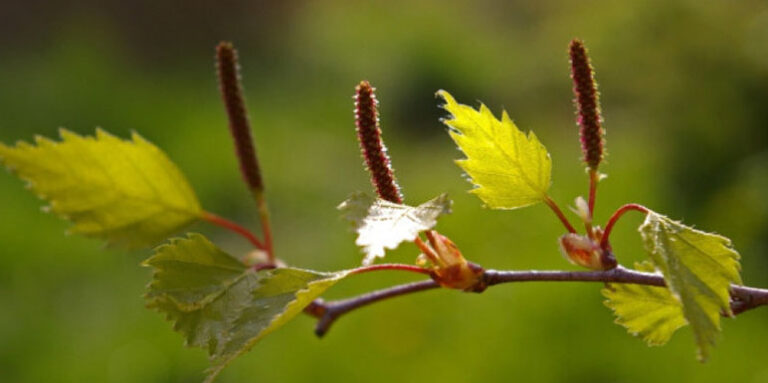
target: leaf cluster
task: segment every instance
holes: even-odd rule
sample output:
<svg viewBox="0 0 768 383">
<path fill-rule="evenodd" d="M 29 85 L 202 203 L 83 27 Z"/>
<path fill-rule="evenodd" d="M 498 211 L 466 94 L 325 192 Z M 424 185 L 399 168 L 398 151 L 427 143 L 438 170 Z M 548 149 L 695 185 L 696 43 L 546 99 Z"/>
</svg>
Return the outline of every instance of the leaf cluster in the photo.
<svg viewBox="0 0 768 383">
<path fill-rule="evenodd" d="M 428 273 L 440 286 L 471 291 L 484 290 L 483 269 L 467 261 L 451 240 L 433 230 L 440 216 L 450 213 L 451 203 L 445 193 L 416 207 L 358 193 L 339 205 L 342 215 L 352 223 L 363 255 L 362 268 L 332 272 L 321 272 L 286 266 L 274 260 L 268 235 L 269 229 L 260 177 L 256 194 L 267 245 L 242 228 L 205 211 L 182 172 L 159 148 L 135 133 L 126 141 L 98 129 L 94 136 L 83 136 L 61 129 L 59 142 L 37 136 L 34 144 L 20 142 L 12 147 L 0 143 L 0 162 L 28 184 L 29 189 L 47 202 L 50 211 L 71 223 L 71 232 L 101 239 L 114 246 L 133 248 L 154 246 L 198 220 L 206 220 L 247 236 L 267 259 L 254 259 L 227 254 L 200 234 L 189 233 L 158 246 L 143 264 L 154 271 L 145 296 L 147 306 L 162 313 L 185 339 L 187 345 L 206 349 L 211 362 L 206 381 L 212 381 L 227 364 L 310 306 L 325 291 L 349 275 L 375 269 L 372 263 L 405 242 L 413 242 L 422 253 L 416 265 L 395 265 L 389 268 Z M 609 240 L 610 230 L 623 213 L 634 208 L 647 216 L 638 229 L 650 260 L 635 265 L 635 270 L 662 275 L 666 286 L 608 283 L 602 292 L 618 323 L 651 345 L 665 344 L 676 330 L 690 324 L 696 340 L 700 360 L 707 359 L 721 329 L 721 315 L 732 316 L 731 287 L 741 284 L 739 256 L 727 238 L 691 228 L 637 204 L 618 210 L 602 229 L 593 222 L 594 193 L 601 178 L 590 164 L 590 202 L 578 198 L 575 211 L 585 227 L 584 235 L 577 232 L 550 197 L 552 163 L 549 153 L 533 132 L 523 133 L 504 110 L 499 120 L 484 104 L 476 108 L 458 103 L 447 91 L 438 91 L 449 116 L 443 120 L 450 136 L 466 157 L 455 161 L 473 183 L 472 191 L 488 208 L 510 210 L 543 202 L 553 209 L 569 233 L 560 238 L 564 256 L 578 265 L 601 270 L 617 267 Z"/>
</svg>

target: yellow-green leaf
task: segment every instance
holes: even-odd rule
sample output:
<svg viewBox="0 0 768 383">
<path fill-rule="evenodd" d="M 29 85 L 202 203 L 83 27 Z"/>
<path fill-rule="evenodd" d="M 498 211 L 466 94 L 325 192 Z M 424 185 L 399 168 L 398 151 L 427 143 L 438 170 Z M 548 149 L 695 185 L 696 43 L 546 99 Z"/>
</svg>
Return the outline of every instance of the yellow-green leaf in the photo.
<svg viewBox="0 0 768 383">
<path fill-rule="evenodd" d="M 206 382 L 210 382 L 235 358 L 251 349 L 259 340 L 292 319 L 324 291 L 346 276 L 348 272 L 325 273 L 294 268 L 281 268 L 270 270 L 255 271 L 221 250 L 200 234 L 191 234 L 186 238 L 173 239 L 169 244 L 158 247 L 154 255 L 145 261 L 144 266 L 154 267 L 154 275 L 146 296 L 148 306 L 165 314 L 168 320 L 172 321 L 174 329 L 184 336 L 187 345 L 207 349 L 212 366 L 207 370 Z"/>
<path fill-rule="evenodd" d="M 420 232 L 431 229 L 436 225 L 439 216 L 450 213 L 451 202 L 445 193 L 416 207 L 394 203 L 381 199 L 375 199 L 363 193 L 356 193 L 338 207 L 343 213 L 344 218 L 352 222 L 358 234 L 356 245 L 361 246 L 366 255 L 363 261 L 363 265 L 369 265 L 378 257 L 383 257 L 386 249 L 396 249 L 402 241 L 414 241 Z"/>
<path fill-rule="evenodd" d="M 486 106 L 481 104 L 479 110 L 459 103 L 447 92 L 441 89 L 438 93 L 447 103 L 442 107 L 453 116 L 443 122 L 451 128 L 449 134 L 466 156 L 466 159 L 456 160 L 457 164 L 471 177 L 471 182 L 477 187 L 470 191 L 476 194 L 488 207 L 496 209 L 514 209 L 541 202 L 546 196 L 551 183 L 551 157 L 532 131 L 527 136 L 513 123 L 505 111 L 502 114 L 502 119 L 498 120 Z"/>
<path fill-rule="evenodd" d="M 48 201 L 50 210 L 73 223 L 70 232 L 106 239 L 109 243 L 129 247 L 138 247 L 155 244 L 198 218 L 202 212 L 198 199 L 182 173 L 161 150 L 135 133 L 130 140 L 122 140 L 97 128 L 95 137 L 81 136 L 64 129 L 60 131 L 61 141 L 57 142 L 38 136 L 34 145 L 22 141 L 11 148 L 0 143 L 0 162 L 28 183 L 29 187 L 41 198 Z"/>
<path fill-rule="evenodd" d="M 616 317 L 616 323 L 622 325 L 632 334 L 643 338 L 651 346 L 662 345 L 668 342 L 675 331 L 688 323 L 683 314 L 682 305 L 678 299 L 674 297 L 667 288 L 662 287 L 643 285 L 610 283 L 601 292 L 606 298 L 605 305 L 613 310 Z M 634 265 L 636 270 L 646 272 L 656 272 L 654 267 L 649 261 Z"/>
<path fill-rule="evenodd" d="M 710 348 L 715 344 L 720 328 L 720 319 L 721 313 L 731 314 L 729 287 L 732 283 L 741 284 L 739 258 L 739 254 L 732 248 L 730 240 L 722 236 L 693 229 L 654 212 L 649 212 L 639 230 L 643 238 L 645 247 L 656 267 L 663 275 L 667 285 L 672 293 L 681 303 L 684 316 L 691 325 L 698 347 L 698 358 L 703 361 L 708 358 Z"/>
</svg>

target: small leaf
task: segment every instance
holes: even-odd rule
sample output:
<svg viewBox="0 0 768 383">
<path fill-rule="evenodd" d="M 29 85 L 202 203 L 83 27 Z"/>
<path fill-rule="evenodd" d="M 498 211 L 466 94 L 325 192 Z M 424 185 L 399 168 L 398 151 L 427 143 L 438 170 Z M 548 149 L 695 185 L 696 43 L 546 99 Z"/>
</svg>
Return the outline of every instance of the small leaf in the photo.
<svg viewBox="0 0 768 383">
<path fill-rule="evenodd" d="M 684 316 L 692 326 L 698 347 L 698 357 L 703 362 L 709 357 L 709 349 L 714 345 L 720 329 L 720 317 L 722 312 L 732 316 L 730 304 L 730 287 L 732 283 L 741 284 L 739 260 L 739 255 L 731 246 L 730 240 L 721 236 L 696 230 L 654 212 L 649 212 L 639 230 L 643 238 L 646 249 L 655 265 L 662 273 L 671 293 L 681 301 Z"/>
<path fill-rule="evenodd" d="M 337 207 L 342 211 L 345 218 L 353 223 L 358 234 L 356 244 L 362 247 L 366 255 L 363 261 L 365 265 L 371 264 L 377 257 L 383 257 L 386 249 L 395 249 L 402 241 L 414 241 L 420 232 L 431 229 L 435 226 L 440 215 L 450 213 L 451 202 L 445 193 L 416 207 L 394 203 L 381 199 L 374 199 L 362 193 L 357 193 Z"/>
<path fill-rule="evenodd" d="M 663 345 L 668 342 L 675 331 L 688 323 L 683 314 L 682 305 L 678 299 L 673 296 L 667 288 L 654 286 L 631 284 L 612 284 L 607 285 L 601 292 L 608 299 L 604 302 L 607 307 L 611 308 L 616 316 L 616 323 L 622 325 L 633 335 L 640 336 L 651 346 Z M 649 261 L 634 265 L 636 270 L 646 272 L 656 272 L 654 267 Z"/>
<path fill-rule="evenodd" d="M 453 115 L 443 122 L 451 128 L 449 134 L 468 158 L 455 161 L 471 178 L 471 182 L 477 187 L 470 191 L 476 194 L 489 208 L 500 209 L 514 209 L 541 202 L 545 197 L 551 183 L 551 160 L 548 152 L 532 131 L 527 136 L 515 126 L 505 111 L 500 122 L 485 105 L 481 104 L 480 109 L 476 110 L 466 105 L 458 104 L 448 92 L 440 90 L 437 94 L 445 100 L 444 109 Z"/>
<path fill-rule="evenodd" d="M 342 218 L 352 223 L 356 230 L 363 222 L 368 215 L 368 211 L 377 199 L 364 192 L 355 192 L 348 199 L 343 202 L 337 207 L 342 213 Z"/>
<path fill-rule="evenodd" d="M 155 244 L 201 216 L 201 208 L 196 196 L 184 176 L 159 148 L 134 133 L 131 140 L 122 140 L 99 129 L 94 137 L 84 137 L 63 129 L 59 131 L 62 141 L 56 142 L 37 136 L 35 145 L 22 142 L 11 148 L 0 143 L 0 162 L 28 183 L 29 187 L 41 198 L 50 202 L 50 208 L 55 214 L 74 223 L 69 232 L 106 239 L 110 244 L 137 247 Z"/>
<path fill-rule="evenodd" d="M 258 271 L 246 267 L 236 259 L 217 248 L 201 234 L 191 234 L 186 238 L 173 239 L 169 244 L 158 247 L 154 255 L 145 261 L 143 265 L 155 268 L 153 280 L 149 286 L 146 296 L 148 306 L 162 312 L 174 325 L 174 329 L 184 336 L 188 345 L 207 349 L 211 362 L 206 381 L 210 382 L 235 358 L 251 349 L 261 338 L 282 326 L 302 311 L 310 303 L 327 289 L 346 276 L 348 272 L 325 273 L 293 268 L 282 268 Z"/>
</svg>

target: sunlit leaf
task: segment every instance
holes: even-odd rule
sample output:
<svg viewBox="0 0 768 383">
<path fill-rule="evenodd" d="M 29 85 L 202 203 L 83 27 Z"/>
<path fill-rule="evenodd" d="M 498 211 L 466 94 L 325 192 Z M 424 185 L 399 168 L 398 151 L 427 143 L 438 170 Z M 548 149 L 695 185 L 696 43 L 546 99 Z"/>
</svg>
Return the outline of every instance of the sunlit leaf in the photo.
<svg viewBox="0 0 768 383">
<path fill-rule="evenodd" d="M 443 122 L 451 128 L 449 134 L 467 157 L 455 162 L 471 177 L 471 181 L 476 187 L 471 192 L 476 194 L 488 207 L 496 209 L 514 209 L 541 202 L 545 197 L 551 183 L 551 160 L 549 154 L 532 131 L 527 135 L 519 130 L 506 113 L 502 112 L 502 119 L 498 120 L 485 105 L 481 104 L 478 111 L 467 105 L 458 104 L 448 92 L 440 90 L 438 93 L 447 103 L 442 107 L 453 116 Z"/>
<path fill-rule="evenodd" d="M 721 313 L 731 314 L 729 290 L 732 283 L 740 284 L 739 254 L 732 248 L 730 240 L 722 236 L 697 230 L 650 211 L 639 229 L 644 241 L 645 247 L 655 265 L 661 272 L 671 292 L 682 304 L 683 314 L 692 327 L 698 347 L 698 358 L 703 361 L 708 358 L 710 348 L 714 345 L 720 329 L 720 319 Z"/>
<path fill-rule="evenodd" d="M 435 226 L 440 215 L 450 213 L 451 202 L 445 193 L 416 207 L 394 203 L 381 199 L 374 199 L 362 193 L 357 193 L 337 207 L 342 211 L 345 218 L 353 223 L 358 234 L 356 244 L 362 247 L 365 254 L 363 264 L 370 264 L 378 257 L 383 257 L 386 249 L 395 249 L 402 242 L 415 240 L 420 232 L 431 229 Z"/>
<path fill-rule="evenodd" d="M 651 346 L 666 344 L 676 330 L 684 326 L 688 323 L 683 314 L 682 305 L 678 299 L 673 296 L 667 288 L 646 285 L 610 283 L 601 292 L 607 298 L 605 305 L 613 310 L 616 317 L 616 323 L 622 325 L 632 334 L 643 338 Z M 636 270 L 646 272 L 656 272 L 654 266 L 649 262 L 644 262 L 635 265 Z"/>
<path fill-rule="evenodd" d="M 123 140 L 97 129 L 95 137 L 83 136 L 62 129 L 60 143 L 38 136 L 34 145 L 23 142 L 11 147 L 0 144 L 0 161 L 27 183 L 36 194 L 50 203 L 50 210 L 73 223 L 70 232 L 105 239 L 111 244 L 135 247 L 155 244 L 201 216 L 201 208 L 196 196 L 183 175 L 161 150 L 135 133 L 130 140 Z"/>
<path fill-rule="evenodd" d="M 302 311 L 313 300 L 345 276 L 347 272 L 326 273 L 293 268 L 281 268 L 269 270 L 255 271 L 219 249 L 200 234 L 190 234 L 187 238 L 171 240 L 170 244 L 158 247 L 154 255 L 145 261 L 144 266 L 154 267 L 154 276 L 146 295 L 147 305 L 165 314 L 168 319 L 173 322 L 174 329 L 184 336 L 187 345 L 207 349 L 211 362 L 206 381 L 210 382 L 235 358 L 251 349 L 261 338 L 282 326 Z"/>
</svg>

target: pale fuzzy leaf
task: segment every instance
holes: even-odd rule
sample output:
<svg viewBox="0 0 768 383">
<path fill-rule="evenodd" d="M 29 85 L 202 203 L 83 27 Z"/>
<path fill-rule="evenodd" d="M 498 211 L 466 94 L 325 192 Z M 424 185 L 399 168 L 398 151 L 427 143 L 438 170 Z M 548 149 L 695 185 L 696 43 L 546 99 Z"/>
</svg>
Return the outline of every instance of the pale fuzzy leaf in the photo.
<svg viewBox="0 0 768 383">
<path fill-rule="evenodd" d="M 606 298 L 605 305 L 613 310 L 616 317 L 616 323 L 626 327 L 629 333 L 643 338 L 651 346 L 666 344 L 676 330 L 684 326 L 688 323 L 683 315 L 682 306 L 679 300 L 674 297 L 667 288 L 646 285 L 610 283 L 601 292 Z M 646 272 L 656 272 L 654 267 L 649 261 L 634 265 L 636 270 Z"/>
<path fill-rule="evenodd" d="M 200 234 L 190 234 L 186 239 L 173 239 L 169 245 L 162 246 L 143 264 L 155 269 L 152 283 L 148 287 L 146 297 L 148 306 L 162 312 L 174 325 L 174 329 L 184 336 L 187 345 L 207 349 L 212 365 L 207 371 L 206 382 L 210 382 L 235 358 L 251 349 L 260 339 L 283 325 L 302 311 L 313 300 L 338 281 L 346 276 L 348 272 L 325 273 L 293 268 L 281 268 L 256 272 L 222 251 Z"/>
<path fill-rule="evenodd" d="M 198 218 L 203 213 L 196 196 L 183 175 L 161 150 L 135 133 L 130 140 L 123 140 L 97 129 L 95 137 L 78 135 L 62 128 L 60 143 L 37 136 L 35 145 L 22 142 L 13 147 L 0 144 L 0 162 L 23 179 L 38 196 L 50 203 L 50 210 L 73 223 L 70 232 L 106 239 L 110 244 L 137 247 L 155 244 Z"/>
<path fill-rule="evenodd" d="M 703 361 L 708 358 L 710 348 L 715 344 L 720 328 L 720 319 L 721 313 L 731 314 L 729 290 L 732 283 L 741 284 L 739 258 L 739 254 L 732 248 L 730 240 L 722 236 L 693 229 L 654 212 L 649 212 L 644 222 L 639 229 L 644 241 L 645 247 L 655 265 L 661 272 L 671 292 L 682 304 L 683 314 L 692 327 L 698 346 L 698 358 Z"/>
<path fill-rule="evenodd" d="M 458 104 L 448 92 L 442 90 L 437 93 L 447 103 L 442 107 L 453 116 L 443 122 L 451 128 L 449 134 L 466 156 L 466 158 L 455 162 L 471 177 L 471 182 L 477 187 L 470 191 L 477 195 L 488 207 L 496 209 L 514 209 L 541 202 L 546 196 L 551 183 L 551 158 L 546 150 L 532 131 L 527 135 L 520 131 L 510 119 L 506 112 L 502 112 L 502 119 L 498 120 L 485 105 L 481 104 L 480 109 L 476 110 L 466 105 Z"/>
<path fill-rule="evenodd" d="M 375 199 L 357 193 L 337 207 L 343 212 L 344 217 L 349 220 L 355 225 L 358 236 L 356 244 L 362 247 L 365 254 L 363 265 L 369 265 L 378 257 L 383 257 L 386 249 L 395 249 L 402 242 L 415 240 L 420 232 L 431 229 L 435 226 L 440 215 L 450 213 L 451 202 L 445 193 L 416 207 L 394 203 L 381 199 Z"/>
<path fill-rule="evenodd" d="M 369 210 L 376 200 L 377 199 L 363 192 L 355 192 L 346 200 L 338 205 L 337 209 L 342 212 L 342 218 L 352 223 L 355 229 L 357 229 L 368 215 Z"/>
</svg>

